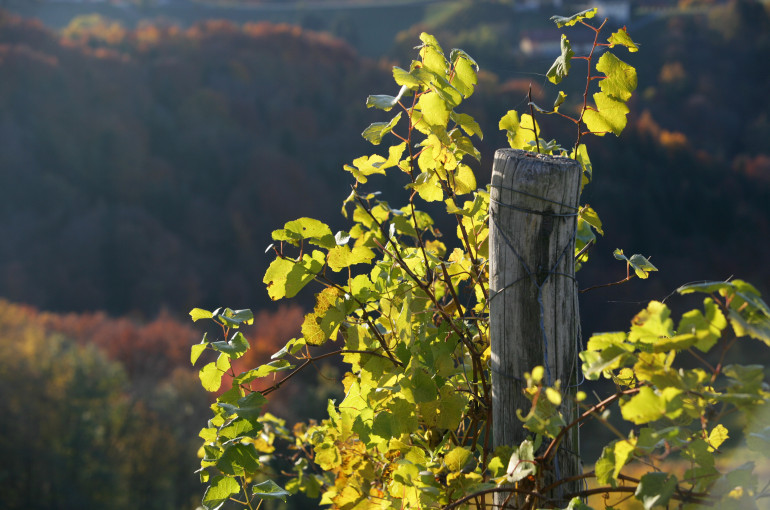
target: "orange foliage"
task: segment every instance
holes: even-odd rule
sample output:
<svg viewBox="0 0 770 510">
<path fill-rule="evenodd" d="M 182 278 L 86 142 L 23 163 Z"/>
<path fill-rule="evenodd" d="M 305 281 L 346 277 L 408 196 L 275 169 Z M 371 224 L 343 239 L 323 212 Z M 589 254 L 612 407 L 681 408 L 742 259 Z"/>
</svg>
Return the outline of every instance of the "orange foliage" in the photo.
<svg viewBox="0 0 770 510">
<path fill-rule="evenodd" d="M 189 324 L 180 322 L 164 312 L 152 321 L 144 323 L 126 318 L 112 318 L 102 312 L 78 314 L 74 313 L 60 314 L 40 311 L 30 306 L 13 304 L 0 299 L 0 334 L 16 336 L 14 332 L 29 331 L 31 327 L 41 335 L 60 334 L 75 341 L 79 344 L 95 346 L 112 360 L 120 362 L 131 378 L 148 377 L 160 380 L 168 376 L 177 368 L 193 370 L 190 364 L 190 346 L 200 340 L 201 333 Z M 304 313 L 299 306 L 282 306 L 274 312 L 262 310 L 256 313 L 254 325 L 243 330 L 252 347 L 244 357 L 236 361 L 233 366 L 236 375 L 270 361 L 270 356 L 282 348 L 288 340 L 299 335 Z"/>
<path fill-rule="evenodd" d="M 238 374 L 256 367 L 269 361 L 271 356 L 282 348 L 288 340 L 299 336 L 300 328 L 304 318 L 304 312 L 299 306 L 294 305 L 290 306 L 282 306 L 274 312 L 262 311 L 255 314 L 254 326 L 243 332 L 249 341 L 251 348 L 244 356 L 233 363 L 234 372 Z"/>
<path fill-rule="evenodd" d="M 770 183 L 770 156 L 764 154 L 760 154 L 754 157 L 743 156 L 736 158 L 733 164 L 733 169 L 743 173 L 753 179 L 755 179 Z"/>
<path fill-rule="evenodd" d="M 649 110 L 645 110 L 640 116 L 636 123 L 636 128 L 641 134 L 645 134 L 653 138 L 662 146 L 668 149 L 686 148 L 688 145 L 687 137 L 684 133 L 662 129 L 653 118 Z"/>
</svg>

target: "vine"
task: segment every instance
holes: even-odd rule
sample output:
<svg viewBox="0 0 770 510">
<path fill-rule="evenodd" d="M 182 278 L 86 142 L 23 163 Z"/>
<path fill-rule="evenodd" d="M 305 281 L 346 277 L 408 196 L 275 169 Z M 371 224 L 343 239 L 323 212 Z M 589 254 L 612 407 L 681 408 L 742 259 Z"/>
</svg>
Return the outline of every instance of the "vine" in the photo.
<svg viewBox="0 0 770 510">
<path fill-rule="evenodd" d="M 342 213 L 353 220 L 350 230 L 335 233 L 319 219 L 300 218 L 273 232 L 275 258 L 264 277 L 271 299 L 292 298 L 312 282 L 319 286 L 313 311 L 305 315 L 301 337 L 292 339 L 264 365 L 236 375 L 230 362 L 246 353 L 250 345 L 239 328 L 253 320 L 250 310 L 192 310 L 192 320 L 213 320 L 221 329 L 222 341 L 204 340 L 193 348 L 192 363 L 208 350 L 217 356 L 199 371 L 204 388 L 217 393 L 224 379 L 230 384 L 211 407 L 214 416 L 200 434 L 203 440 L 200 478 L 207 486 L 202 505 L 211 510 L 231 500 L 253 510 L 266 501 L 301 492 L 333 508 L 486 508 L 491 493 L 520 494 L 523 508 L 589 508 L 585 499 L 595 494 L 632 494 L 647 508 L 727 502 L 749 504 L 770 493 L 759 489 L 748 465 L 720 471 L 715 459 L 729 432 L 722 419 L 731 412 L 754 413 L 768 398 L 762 366 L 724 363 L 737 340 L 750 336 L 770 345 L 770 310 L 753 287 L 741 281 L 688 285 L 680 293 L 707 293 L 703 308 L 684 313 L 676 328 L 666 305 L 653 301 L 633 319 L 629 332 L 594 334 L 580 355 L 587 380 L 609 379 L 616 389 L 593 405 L 578 391 L 582 414 L 567 424 L 559 410 L 563 396 L 558 386 L 543 385 L 543 367 L 532 367 L 525 390 L 533 405 L 519 415 L 532 436 L 521 444 L 491 448 L 491 389 L 488 317 L 488 189 L 478 187 L 469 160 L 481 157 L 472 140 L 483 136 L 479 123 L 458 108 L 475 91 L 478 64 L 462 50 L 453 50 L 447 58 L 436 38 L 422 33 L 418 57 L 408 69 L 393 68 L 398 95 L 369 95 L 366 105 L 392 114 L 389 120 L 371 124 L 362 135 L 375 146 L 393 139 L 386 151 L 357 158 L 343 168 L 356 179 Z M 561 54 L 548 72 L 548 80 L 558 85 L 570 70 L 572 59 L 587 62 L 586 87 L 574 116 L 565 112 L 566 94 L 560 90 L 550 111 L 528 102 L 529 114 L 507 113 L 499 123 L 513 148 L 573 158 L 582 164 L 584 187 L 592 178 L 592 168 L 583 139 L 588 135 L 620 134 L 626 124 L 627 102 L 636 86 L 636 71 L 608 50 L 618 46 L 638 51 L 624 28 L 600 42 L 605 23 L 590 25 L 596 8 L 566 18 L 554 17 L 558 27 L 580 24 L 596 34 L 589 54 L 576 57 L 566 36 L 561 38 Z M 335 356 L 349 368 L 342 378 L 345 398 L 328 402 L 328 419 L 287 428 L 282 420 L 261 411 L 267 397 L 314 363 Z M 604 423 L 612 436 L 593 468 L 577 478 L 595 484 L 557 497 L 558 489 L 577 480 L 545 475 L 561 438 L 590 419 Z M 578 268 L 585 260 L 602 226 L 597 213 L 587 204 L 580 208 L 575 258 Z M 569 150 L 544 139 L 534 115 L 556 115 L 576 125 L 576 141 Z M 404 179 L 407 203 L 398 209 L 364 187 L 375 174 Z M 456 225 L 454 236 L 442 237 L 430 215 L 419 209 L 423 203 L 441 203 Z M 615 251 L 615 257 L 627 263 L 626 280 L 657 270 L 646 257 Z M 282 488 L 275 482 L 270 460 L 288 454 L 294 470 Z M 743 432 L 752 450 L 770 453 L 770 427 Z M 684 370 L 675 362 L 685 355 L 703 366 Z M 619 426 L 606 417 L 611 408 L 618 408 L 625 425 Z M 624 472 L 631 464 L 645 468 L 638 478 Z M 678 473 L 669 461 L 679 457 L 687 468 Z M 715 364 L 705 358 L 716 349 L 721 353 Z"/>
</svg>

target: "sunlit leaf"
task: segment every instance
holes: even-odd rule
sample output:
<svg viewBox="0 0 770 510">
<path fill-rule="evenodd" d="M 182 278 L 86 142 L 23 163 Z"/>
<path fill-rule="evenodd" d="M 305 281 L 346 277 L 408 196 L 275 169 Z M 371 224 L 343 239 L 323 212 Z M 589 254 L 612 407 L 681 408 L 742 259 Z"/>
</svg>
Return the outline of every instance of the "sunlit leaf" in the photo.
<svg viewBox="0 0 770 510">
<path fill-rule="evenodd" d="M 568 17 L 558 16 L 552 16 L 550 19 L 560 28 L 566 26 L 572 26 L 582 20 L 593 18 L 597 12 L 597 8 L 592 8 L 577 13 L 573 15 Z"/>
<path fill-rule="evenodd" d="M 215 465 L 222 473 L 233 476 L 244 476 L 248 474 L 254 473 L 260 468 L 259 455 L 253 444 L 248 444 L 234 443 L 226 446 L 223 453 Z"/>
<path fill-rule="evenodd" d="M 372 107 L 386 111 L 388 111 L 398 104 L 398 103 L 408 89 L 407 85 L 403 85 L 397 96 L 379 95 L 369 95 L 366 102 L 366 107 Z"/>
<path fill-rule="evenodd" d="M 374 145 L 379 145 L 381 142 L 384 136 L 391 132 L 401 118 L 402 112 L 399 112 L 395 117 L 388 122 L 377 122 L 373 123 L 363 131 L 362 136 L 367 140 Z"/>
<path fill-rule="evenodd" d="M 212 318 L 213 316 L 212 312 L 198 308 L 194 308 L 194 309 L 190 311 L 190 315 L 194 323 L 199 320 Z"/>
<path fill-rule="evenodd" d="M 596 67 L 598 71 L 603 73 L 606 77 L 599 81 L 599 87 L 607 95 L 620 100 L 624 102 L 628 100 L 637 86 L 637 77 L 636 70 L 631 66 L 620 60 L 611 53 L 607 52 L 600 57 Z"/>
<path fill-rule="evenodd" d="M 521 444 L 513 453 L 510 458 L 506 474 L 508 482 L 513 483 L 517 482 L 529 476 L 537 473 L 537 466 L 534 461 L 534 446 L 531 440 L 524 440 Z"/>
<path fill-rule="evenodd" d="M 608 38 L 609 46 L 611 48 L 617 45 L 623 46 L 627 48 L 629 52 L 638 52 L 638 45 L 632 40 L 627 31 L 625 26 L 614 33 Z"/>
<path fill-rule="evenodd" d="M 676 476 L 661 472 L 652 472 L 642 476 L 634 496 L 641 502 L 646 510 L 650 510 L 656 507 L 666 508 L 677 487 L 677 481 Z"/>
<path fill-rule="evenodd" d="M 240 492 L 240 486 L 234 478 L 218 475 L 211 479 L 211 483 L 205 492 L 202 503 L 204 509 L 209 510 L 217 510 L 234 494 Z"/>
<path fill-rule="evenodd" d="M 568 75 L 571 65 L 571 59 L 575 54 L 569 41 L 563 33 L 561 36 L 561 54 L 557 58 L 548 71 L 546 75 L 550 82 L 554 84 L 560 83 L 564 77 Z"/>
<path fill-rule="evenodd" d="M 596 105 L 596 109 L 589 109 L 585 111 L 583 119 L 589 131 L 600 136 L 607 132 L 613 133 L 618 137 L 625 127 L 627 122 L 626 116 L 629 110 L 624 102 L 609 95 L 603 92 L 593 94 L 594 101 Z"/>
<path fill-rule="evenodd" d="M 279 499 L 285 502 L 290 493 L 284 489 L 283 489 L 272 480 L 268 480 L 254 485 L 252 489 L 252 495 L 256 496 L 262 499 Z"/>
</svg>

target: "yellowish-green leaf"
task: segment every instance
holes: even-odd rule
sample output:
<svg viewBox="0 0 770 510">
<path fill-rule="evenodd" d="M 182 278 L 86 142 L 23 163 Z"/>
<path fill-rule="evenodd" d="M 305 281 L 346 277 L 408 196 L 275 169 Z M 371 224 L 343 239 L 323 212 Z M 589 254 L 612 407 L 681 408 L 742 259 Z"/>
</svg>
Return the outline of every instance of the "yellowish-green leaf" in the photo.
<svg viewBox="0 0 770 510">
<path fill-rule="evenodd" d="M 594 101 L 596 105 L 596 109 L 590 109 L 585 111 L 583 119 L 589 131 L 600 136 L 607 132 L 613 133 L 618 137 L 626 126 L 627 120 L 626 116 L 629 110 L 624 102 L 609 95 L 603 92 L 593 94 Z"/>
<path fill-rule="evenodd" d="M 611 48 L 617 45 L 623 46 L 627 48 L 629 52 L 638 52 L 638 46 L 631 38 L 627 32 L 624 26 L 608 38 L 609 46 Z"/>
<path fill-rule="evenodd" d="M 460 50 L 455 50 L 452 52 L 453 56 L 457 55 L 457 58 L 453 59 L 455 75 L 451 83 L 466 99 L 473 93 L 475 85 L 479 82 L 476 71 L 477 66 L 473 60 L 466 54 Z"/>
<path fill-rule="evenodd" d="M 477 184 L 473 170 L 468 165 L 460 164 L 455 171 L 451 182 L 454 188 L 455 194 L 460 195 L 470 193 L 476 190 Z"/>
<path fill-rule="evenodd" d="M 451 112 L 450 117 L 469 137 L 475 135 L 483 140 L 483 133 L 478 123 L 470 115 L 459 113 Z"/>
<path fill-rule="evenodd" d="M 433 126 L 446 126 L 448 122 L 451 108 L 449 108 L 445 101 L 435 92 L 430 91 L 422 95 L 418 101 L 417 108 L 422 112 L 424 121 Z"/>
<path fill-rule="evenodd" d="M 499 128 L 506 131 L 510 146 L 515 149 L 532 150 L 533 146 L 529 143 L 535 141 L 534 132 L 537 124 L 529 114 L 523 114 L 520 121 L 518 114 L 515 110 L 511 110 L 499 121 Z"/>
<path fill-rule="evenodd" d="M 190 311 L 190 315 L 194 323 L 195 322 L 202 319 L 209 319 L 213 317 L 212 312 L 198 308 L 194 308 L 194 309 Z"/>
<path fill-rule="evenodd" d="M 203 340 L 201 343 L 193 345 L 191 348 L 191 365 L 195 365 L 200 356 L 205 350 L 208 344 L 206 341 L 206 337 L 205 334 Z"/>
<path fill-rule="evenodd" d="M 552 16 L 551 20 L 557 24 L 557 27 L 561 28 L 567 26 L 572 26 L 576 24 L 582 20 L 593 18 L 597 12 L 597 8 L 592 8 L 580 12 L 568 17 L 558 16 Z"/>
<path fill-rule="evenodd" d="M 377 145 L 381 142 L 384 136 L 391 132 L 398 122 L 400 120 L 402 112 L 399 112 L 395 117 L 388 122 L 376 122 L 367 127 L 361 135 L 372 144 Z"/>
<path fill-rule="evenodd" d="M 654 390 L 647 386 L 643 386 L 638 393 L 625 402 L 621 404 L 621 413 L 624 419 L 638 425 L 648 423 L 659 419 L 665 415 L 666 409 L 666 404 L 663 398 L 655 394 Z"/>
<path fill-rule="evenodd" d="M 270 265 L 262 281 L 267 284 L 268 293 L 271 299 L 276 300 L 286 297 L 290 298 L 295 296 L 302 288 L 308 284 L 323 267 L 326 257 L 324 253 L 315 249 L 311 254 L 304 254 L 301 261 L 285 258 L 277 258 Z"/>
<path fill-rule="evenodd" d="M 343 269 L 356 264 L 367 263 L 371 261 L 375 255 L 371 249 L 363 246 L 355 246 L 352 249 L 346 245 L 341 246 L 337 246 L 330 250 L 327 257 L 327 262 L 330 269 L 335 272 L 339 272 Z"/>
<path fill-rule="evenodd" d="M 605 74 L 606 77 L 599 82 L 600 89 L 607 95 L 625 102 L 631 97 L 632 93 L 637 88 L 637 77 L 636 70 L 631 66 L 620 60 L 611 53 L 605 52 L 600 58 L 597 64 L 597 70 Z"/>
<path fill-rule="evenodd" d="M 213 478 L 203 497 L 202 505 L 205 510 L 215 510 L 221 507 L 233 494 L 237 494 L 240 490 L 240 485 L 234 478 L 218 475 Z"/>
<path fill-rule="evenodd" d="M 729 438 L 728 429 L 721 424 L 717 424 L 717 425 L 709 434 L 708 445 L 709 443 L 709 451 L 712 452 L 720 447 L 723 442 Z"/>
<path fill-rule="evenodd" d="M 568 95 L 563 92 L 564 91 L 559 91 L 558 95 L 553 105 L 554 111 L 558 112 L 559 107 L 564 103 Z"/>
<path fill-rule="evenodd" d="M 223 374 L 230 368 L 230 364 L 229 357 L 222 353 L 215 362 L 207 363 L 199 372 L 199 377 L 203 386 L 207 391 L 212 392 L 219 390 Z"/>
<path fill-rule="evenodd" d="M 397 96 L 381 95 L 371 95 L 367 97 L 366 105 L 368 108 L 372 107 L 386 111 L 388 111 L 394 107 L 403 96 L 408 89 L 407 85 L 403 85 Z"/>
<path fill-rule="evenodd" d="M 574 52 L 569 41 L 563 33 L 561 36 L 561 55 L 556 59 L 547 73 L 548 80 L 555 84 L 560 83 L 564 77 L 568 75 L 571 65 L 571 59 L 574 55 Z"/>
<path fill-rule="evenodd" d="M 439 201 L 443 200 L 444 196 L 438 175 L 435 173 L 424 172 L 418 176 L 414 184 L 409 186 L 414 188 L 422 199 L 428 202 Z"/>
<path fill-rule="evenodd" d="M 460 471 L 473 456 L 470 450 L 458 446 L 449 451 L 444 457 L 444 461 L 449 469 L 454 472 Z"/>
</svg>

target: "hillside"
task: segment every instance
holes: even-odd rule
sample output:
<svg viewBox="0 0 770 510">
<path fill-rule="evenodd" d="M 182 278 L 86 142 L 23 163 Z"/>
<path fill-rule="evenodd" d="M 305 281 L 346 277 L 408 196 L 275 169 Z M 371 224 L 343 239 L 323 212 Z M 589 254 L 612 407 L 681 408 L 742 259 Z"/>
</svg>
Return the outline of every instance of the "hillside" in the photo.
<svg viewBox="0 0 770 510">
<path fill-rule="evenodd" d="M 4 13 L 0 22 L 0 71 L 6 77 L 0 85 L 0 233 L 6 241 L 0 248 L 0 296 L 52 310 L 108 310 L 111 314 L 138 313 L 152 318 L 165 307 L 178 317 L 194 306 L 261 308 L 269 303 L 261 281 L 269 257 L 263 254 L 272 230 L 291 218 L 311 214 L 344 228 L 338 204 L 346 194 L 347 178 L 339 168 L 369 149 L 358 133 L 378 116 L 362 104 L 369 93 L 390 93 L 390 65 L 361 58 L 351 46 L 328 35 L 285 25 L 204 22 L 185 29 L 167 23 L 143 24 L 132 30 L 102 18 L 81 18 L 59 34 L 36 23 Z M 600 241 L 595 259 L 580 276 L 586 286 L 613 281 L 624 270 L 609 255 L 615 247 L 652 256 L 661 271 L 650 283 L 586 295 L 586 322 L 592 327 L 608 308 L 621 326 L 637 305 L 617 306 L 631 292 L 661 299 L 686 280 L 738 277 L 753 280 L 762 290 L 770 289 L 770 273 L 760 261 L 770 256 L 770 171 L 768 77 L 757 64 L 769 58 L 767 10 L 758 3 L 743 0 L 700 14 L 656 19 L 634 34 L 644 49 L 628 58 L 640 71 L 639 96 L 633 101 L 629 132 L 618 140 L 608 137 L 591 143 L 597 181 L 586 189 L 586 198 L 603 216 L 609 236 Z M 488 171 L 494 149 L 505 145 L 496 121 L 508 108 L 521 107 L 530 82 L 535 99 L 546 104 L 556 92 L 526 73 L 546 70 L 542 59 L 523 59 L 508 76 L 487 71 L 469 107 L 485 131 L 483 173 Z M 468 5 L 458 1 L 459 9 L 431 18 L 449 48 L 456 42 L 449 33 Z M 491 2 L 467 20 L 470 32 L 487 22 L 499 7 Z M 497 68 L 479 47 L 482 70 Z M 560 137 L 560 129 L 554 125 L 546 136 Z"/>
<path fill-rule="evenodd" d="M 146 26 L 134 31 L 98 26 L 86 31 L 71 31 L 65 40 L 40 25 L 5 14 L 0 19 L 0 71 L 5 77 L 0 88 L 0 229 L 5 240 L 0 251 L 0 295 L 51 310 L 108 310 L 117 314 L 135 310 L 154 315 L 164 305 L 183 311 L 197 304 L 251 305 L 265 301 L 260 285 L 270 230 L 296 215 L 338 216 L 338 204 L 345 195 L 339 169 L 364 142 L 358 136 L 369 112 L 362 108 L 362 90 L 372 90 L 387 71 L 360 59 L 344 43 L 291 26 L 249 25 L 242 28 L 223 22 L 207 22 L 181 32 L 173 27 Z"/>
</svg>

